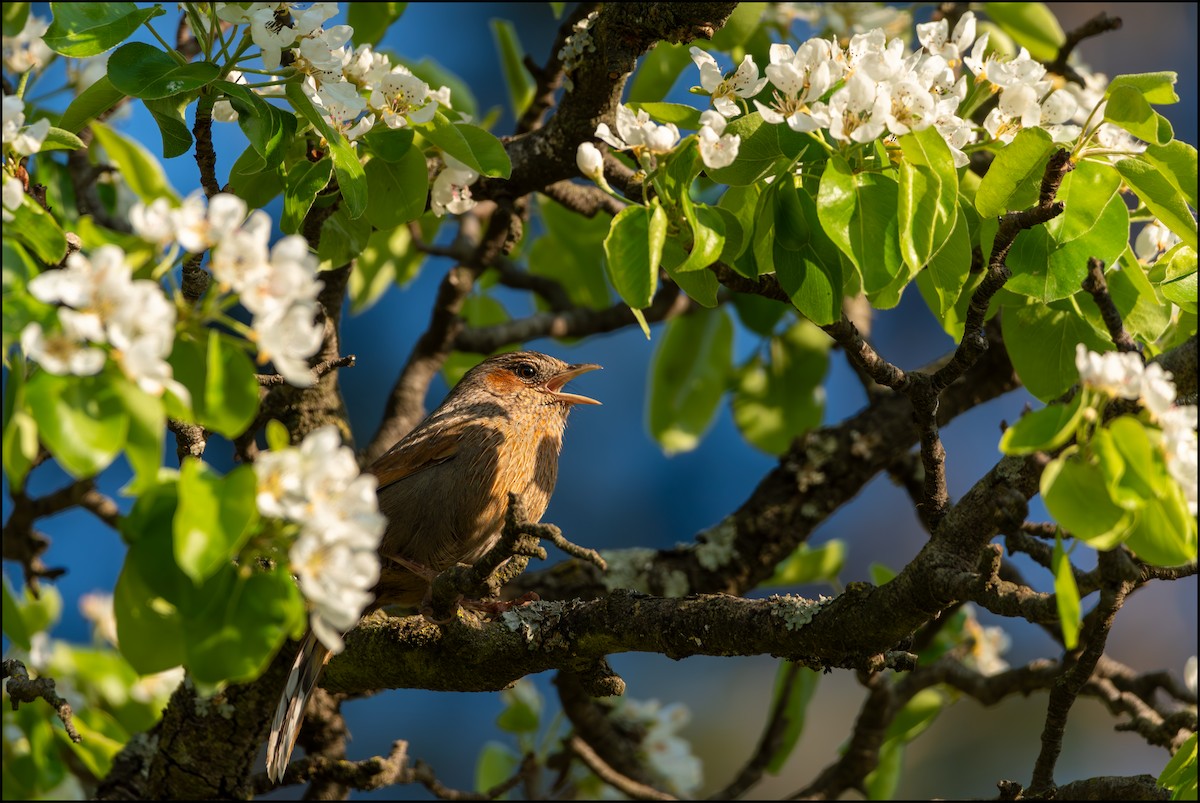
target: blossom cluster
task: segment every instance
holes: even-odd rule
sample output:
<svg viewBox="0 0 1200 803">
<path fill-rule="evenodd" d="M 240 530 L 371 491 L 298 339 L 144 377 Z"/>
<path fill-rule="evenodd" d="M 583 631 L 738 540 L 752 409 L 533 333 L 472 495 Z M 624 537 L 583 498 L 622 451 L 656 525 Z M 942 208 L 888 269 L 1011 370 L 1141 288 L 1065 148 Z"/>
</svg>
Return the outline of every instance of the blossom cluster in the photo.
<svg viewBox="0 0 1200 803">
<path fill-rule="evenodd" d="M 10 222 L 13 218 L 12 212 L 23 203 L 24 187 L 22 181 L 10 172 L 8 167 L 23 157 L 39 153 L 50 129 L 50 121 L 45 118 L 29 125 L 25 124 L 25 104 L 20 98 L 10 95 L 4 95 L 2 103 L 2 131 L 5 169 L 3 188 L 3 222 Z"/>
<path fill-rule="evenodd" d="M 29 13 L 21 31 L 14 36 L 3 36 L 2 42 L 4 67 L 13 73 L 20 74 L 45 67 L 54 55 L 52 50 L 45 44 L 42 38 L 50 26 L 46 19 Z"/>
<path fill-rule="evenodd" d="M 450 108 L 450 89 L 444 85 L 436 91 L 401 64 L 392 64 L 390 58 L 365 44 L 351 50 L 346 46 L 354 32 L 349 25 L 323 26 L 337 11 L 337 3 L 317 2 L 302 11 L 290 3 L 250 3 L 248 8 L 235 3 L 217 3 L 217 16 L 231 23 L 248 25 L 252 41 L 260 47 L 265 68 L 273 71 L 285 63 L 306 76 L 302 88 L 332 128 L 341 131 L 352 143 L 380 122 L 392 129 L 433 121 L 439 105 Z M 469 188 L 479 177 L 477 172 L 445 156 L 446 169 L 434 180 L 432 210 L 439 216 L 447 213 L 460 214 L 475 206 Z M 214 108 L 214 120 L 236 121 L 238 115 L 224 100 Z M 229 80 L 243 82 L 242 74 L 232 71 Z"/>
<path fill-rule="evenodd" d="M 247 216 L 247 203 L 233 194 L 220 193 L 206 203 L 198 192 L 174 209 L 164 197 L 149 205 L 137 204 L 129 215 L 134 230 L 141 238 L 165 248 L 176 242 L 189 252 L 200 253 L 211 248 L 209 268 L 220 289 L 237 293 L 243 306 L 252 314 L 252 336 L 257 345 L 261 362 L 271 361 L 279 373 L 293 386 L 308 387 L 315 381 L 307 361 L 320 347 L 324 328 L 313 322 L 317 314 L 317 295 L 324 284 L 316 278 L 318 263 L 303 237 L 289 234 L 270 246 L 272 223 L 268 213 L 256 209 Z"/>
<path fill-rule="evenodd" d="M 690 722 L 690 713 L 684 704 L 674 703 L 664 706 L 656 700 L 640 701 L 623 696 L 613 713 L 615 719 L 626 722 L 642 731 L 641 751 L 645 757 L 648 769 L 665 785 L 678 795 L 693 796 L 702 783 L 702 763 L 692 752 L 690 744 L 677 733 Z"/>
<path fill-rule="evenodd" d="M 158 396 L 166 389 L 186 404 L 191 400 L 187 389 L 175 379 L 166 359 L 172 352 L 177 311 L 156 281 L 132 279 L 133 271 L 123 250 L 115 245 L 103 245 L 88 257 L 79 251 L 67 257 L 65 268 L 48 270 L 33 278 L 28 285 L 30 293 L 41 302 L 61 304 L 56 313 L 58 328 L 46 332 L 38 321 L 27 324 L 19 337 L 24 353 L 52 374 L 94 375 L 103 368 L 108 354 L 98 346 L 109 344 L 122 371 L 145 392 Z"/>
<path fill-rule="evenodd" d="M 256 461 L 257 507 L 261 515 L 297 523 L 301 530 L 289 550 L 291 569 L 310 608 L 310 624 L 317 638 L 335 654 L 343 649 L 342 633 L 352 628 L 373 598 L 370 590 L 378 580 L 380 567 L 377 549 L 387 521 L 379 512 L 376 494 L 377 480 L 373 475 L 361 473 L 352 450 L 342 445 L 337 428 L 330 424 L 309 434 L 298 447 L 263 452 Z"/>
<path fill-rule="evenodd" d="M 1168 470 L 1181 487 L 1192 515 L 1196 515 L 1198 498 L 1197 427 L 1198 418 L 1196 405 L 1176 405 L 1177 392 L 1172 375 L 1155 362 L 1145 366 L 1139 355 L 1131 352 L 1092 353 L 1082 343 L 1076 348 L 1076 365 L 1083 385 L 1110 397 L 1139 401 L 1162 430 L 1162 446 Z"/>
</svg>

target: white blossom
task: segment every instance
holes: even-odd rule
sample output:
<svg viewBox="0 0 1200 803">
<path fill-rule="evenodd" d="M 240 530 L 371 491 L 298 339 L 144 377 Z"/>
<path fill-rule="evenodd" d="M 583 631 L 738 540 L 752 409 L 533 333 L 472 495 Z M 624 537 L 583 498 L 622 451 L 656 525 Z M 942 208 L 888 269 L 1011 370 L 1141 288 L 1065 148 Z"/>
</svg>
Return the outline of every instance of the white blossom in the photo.
<svg viewBox="0 0 1200 803">
<path fill-rule="evenodd" d="M 1144 264 L 1153 264 L 1160 255 L 1180 242 L 1180 237 L 1157 220 L 1153 220 L 1142 228 L 1135 241 L 1134 251 L 1139 261 Z"/>
<path fill-rule="evenodd" d="M 314 322 L 317 311 L 316 304 L 311 302 L 296 304 L 269 314 L 255 316 L 252 323 L 254 338 L 258 346 L 260 362 L 270 361 L 287 382 L 297 387 L 310 387 L 315 381 L 308 360 L 320 347 L 323 337 L 323 327 Z"/>
<path fill-rule="evenodd" d="M 890 132 L 898 136 L 928 128 L 934 121 L 935 104 L 932 94 L 914 81 L 905 79 L 891 84 L 889 89 L 890 105 L 885 116 L 887 127 Z"/>
<path fill-rule="evenodd" d="M 727 77 L 722 73 L 713 55 L 693 45 L 690 49 L 691 57 L 700 70 L 700 79 L 703 90 L 711 96 L 713 106 L 723 116 L 729 118 L 737 116 L 741 110 L 737 103 L 737 98 L 749 99 L 758 94 L 765 86 L 767 78 L 760 78 L 758 69 L 751 55 L 746 55 L 735 71 Z"/>
<path fill-rule="evenodd" d="M 769 64 L 764 71 L 775 90 L 770 104 L 764 104 L 756 100 L 755 104 L 765 122 L 776 124 L 785 122 L 796 132 L 811 132 L 829 124 L 828 118 L 815 112 L 812 107 L 844 73 L 844 65 L 835 58 L 836 45 L 821 39 L 810 39 L 795 51 L 787 44 L 773 44 L 769 52 Z"/>
<path fill-rule="evenodd" d="M 976 20 L 973 12 L 968 11 L 959 19 L 951 37 L 948 22 L 944 18 L 935 22 L 920 24 L 916 26 L 919 41 L 931 55 L 940 56 L 952 65 L 959 61 L 975 39 L 976 27 Z"/>
<path fill-rule="evenodd" d="M 476 204 L 471 195 L 469 187 L 479 179 L 479 173 L 448 154 L 442 154 L 446 166 L 436 178 L 431 189 L 430 208 L 438 217 L 448 214 L 462 214 L 473 208 Z"/>
<path fill-rule="evenodd" d="M 31 322 L 23 329 L 20 337 L 21 347 L 26 356 L 39 364 L 50 373 L 58 375 L 94 375 L 102 369 L 107 356 L 103 350 L 87 345 L 87 340 L 65 325 L 60 331 L 45 333 L 38 322 Z"/>
<path fill-rule="evenodd" d="M 692 752 L 690 744 L 678 734 L 690 721 L 690 713 L 684 705 L 676 703 L 663 706 L 657 700 L 639 701 L 623 697 L 614 712 L 614 717 L 627 722 L 644 733 L 640 747 L 650 771 L 670 790 L 682 796 L 693 796 L 702 783 L 702 763 Z"/>
<path fill-rule="evenodd" d="M 334 653 L 342 651 L 342 633 L 352 627 L 373 597 L 370 591 L 378 579 L 380 569 L 377 548 L 387 521 L 378 511 L 375 477 L 360 472 L 352 450 L 342 445 L 337 429 L 328 425 L 309 434 L 299 446 L 261 454 L 255 464 L 258 489 L 257 502 L 262 515 L 298 522 L 302 529 L 289 551 L 292 572 L 310 608 L 310 623 L 316 636 Z"/>
<path fill-rule="evenodd" d="M 1177 390 L 1171 373 L 1164 370 L 1159 363 L 1151 363 L 1145 366 L 1140 385 L 1140 397 L 1143 404 L 1155 420 L 1160 420 L 1173 406 L 1176 400 Z"/>
<path fill-rule="evenodd" d="M 980 673 L 988 676 L 998 674 L 1008 669 L 1010 665 L 1001 657 L 1011 647 L 1011 639 L 1004 629 L 998 626 L 982 626 L 977 620 L 974 607 L 969 604 L 964 607 L 967 613 L 964 630 L 971 638 L 970 650 L 964 658 L 964 663 L 974 668 Z"/>
<path fill-rule="evenodd" d="M 653 154 L 669 153 L 679 141 L 680 137 L 678 129 L 674 124 L 659 125 L 651 121 L 647 112 L 641 109 L 635 114 L 627 105 L 619 105 L 616 112 L 616 121 L 617 131 L 615 135 L 606 123 L 599 123 L 594 135 L 617 150 L 633 150 L 636 155 L 646 152 Z"/>
<path fill-rule="evenodd" d="M 603 172 L 603 157 L 598 148 L 591 142 L 582 142 L 577 149 L 577 165 L 584 176 L 599 184 L 604 179 Z"/>
<path fill-rule="evenodd" d="M 39 152 L 50 128 L 50 120 L 43 118 L 30 125 L 25 125 L 25 103 L 19 98 L 12 95 L 4 95 L 2 103 L 2 120 L 3 142 L 6 150 L 11 150 L 21 156 L 29 156 Z"/>
<path fill-rule="evenodd" d="M 24 196 L 24 186 L 22 181 L 14 176 L 4 174 L 2 196 L 3 222 L 11 222 L 14 218 L 12 213 L 22 205 Z"/>
<path fill-rule="evenodd" d="M 148 206 L 140 201 L 131 208 L 129 215 L 130 223 L 135 233 L 141 238 L 162 248 L 176 241 L 175 223 L 172 206 L 167 198 L 159 197 Z"/>
<path fill-rule="evenodd" d="M 1184 405 L 1170 408 L 1159 417 L 1159 423 L 1162 427 L 1163 437 L 1163 449 L 1168 470 L 1183 492 L 1190 514 L 1196 517 L 1198 510 L 1198 472 L 1197 411 L 1196 405 Z"/>
<path fill-rule="evenodd" d="M 220 99 L 215 102 L 212 111 L 212 117 L 214 121 L 225 123 L 236 122 L 239 118 L 238 112 L 233 107 L 230 101 L 226 99 Z M 230 70 L 227 74 L 225 80 L 235 84 L 244 85 L 248 82 L 243 73 L 238 70 Z"/>
<path fill-rule="evenodd" d="M 15 37 L 3 36 L 2 42 L 4 66 L 12 72 L 18 74 L 45 67 L 55 53 L 46 45 L 42 38 L 48 29 L 50 21 L 32 14 L 28 14 L 23 28 Z"/>
<path fill-rule="evenodd" d="M 116 621 L 112 594 L 100 592 L 92 592 L 82 595 L 79 601 L 79 609 L 84 618 L 91 622 L 94 628 L 94 635 L 100 640 L 114 646 L 118 644 Z"/>
<path fill-rule="evenodd" d="M 1140 356 L 1133 352 L 1110 352 L 1098 353 L 1089 351 L 1085 345 L 1081 343 L 1076 348 L 1076 367 L 1080 376 L 1081 383 L 1114 398 L 1122 398 L 1136 401 L 1140 395 L 1144 369 Z"/>
<path fill-rule="evenodd" d="M 740 146 L 740 136 L 732 134 L 724 134 L 726 119 L 719 113 L 709 110 L 700 115 L 702 125 L 698 133 L 698 145 L 702 161 L 710 170 L 725 167 L 735 162 Z"/>
<path fill-rule="evenodd" d="M 81 59 L 72 58 L 66 61 L 68 81 L 77 95 L 81 93 L 107 74 L 107 64 L 111 51 L 94 56 Z"/>
<path fill-rule="evenodd" d="M 431 97 L 429 86 L 402 66 L 395 66 L 391 72 L 383 76 L 370 93 L 369 106 L 378 113 L 379 119 L 391 128 L 400 128 L 410 123 L 418 124 L 430 122 L 435 116 L 437 109 L 437 100 Z"/>
<path fill-rule="evenodd" d="M 831 96 L 828 109 L 830 135 L 837 140 L 864 143 L 876 139 L 884 132 L 891 104 L 890 93 L 887 84 L 878 84 L 863 73 L 857 72 Z"/>
<path fill-rule="evenodd" d="M 1197 678 L 1198 672 L 1198 663 L 1197 656 L 1191 656 L 1186 660 L 1183 675 L 1186 688 L 1187 687 L 1194 696 L 1197 692 L 1198 680 Z"/>
</svg>

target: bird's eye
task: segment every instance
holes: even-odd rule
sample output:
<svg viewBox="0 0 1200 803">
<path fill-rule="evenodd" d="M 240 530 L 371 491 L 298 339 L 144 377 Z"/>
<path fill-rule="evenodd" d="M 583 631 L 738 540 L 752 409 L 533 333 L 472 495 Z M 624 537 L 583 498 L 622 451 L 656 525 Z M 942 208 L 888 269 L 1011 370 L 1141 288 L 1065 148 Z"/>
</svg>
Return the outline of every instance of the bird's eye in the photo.
<svg viewBox="0 0 1200 803">
<path fill-rule="evenodd" d="M 519 363 L 512 368 L 513 372 L 520 378 L 524 380 L 532 380 L 536 375 L 536 369 L 531 365 L 527 363 Z"/>
</svg>

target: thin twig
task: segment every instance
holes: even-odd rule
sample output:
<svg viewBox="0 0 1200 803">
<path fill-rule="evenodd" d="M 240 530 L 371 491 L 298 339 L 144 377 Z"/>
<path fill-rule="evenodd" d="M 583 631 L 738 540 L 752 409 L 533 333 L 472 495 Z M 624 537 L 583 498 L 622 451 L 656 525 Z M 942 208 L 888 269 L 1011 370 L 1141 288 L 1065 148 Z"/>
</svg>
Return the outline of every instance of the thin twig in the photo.
<svg viewBox="0 0 1200 803">
<path fill-rule="evenodd" d="M 346 367 L 354 367 L 356 363 L 356 355 L 347 355 L 339 358 L 321 361 L 312 367 L 311 371 L 315 379 L 320 379 L 334 370 Z M 260 387 L 272 387 L 287 384 L 286 378 L 277 374 L 257 374 L 256 378 Z"/>
<path fill-rule="evenodd" d="M 591 747 L 588 743 L 577 735 L 573 735 L 568 741 L 569 748 L 582 760 L 584 764 L 604 782 L 633 799 L 644 800 L 672 801 L 678 798 L 623 775 L 607 764 Z"/>
<path fill-rule="evenodd" d="M 55 710 L 69 737 L 74 743 L 79 744 L 82 740 L 72 721 L 73 712 L 70 704 L 56 692 L 54 679 L 45 676 L 35 679 L 31 679 L 25 666 L 20 660 L 6 658 L 3 662 L 3 679 L 7 679 L 5 689 L 10 698 L 13 710 L 17 710 L 20 703 L 33 701 L 39 698 L 43 699 Z"/>
<path fill-rule="evenodd" d="M 1104 262 L 1091 256 L 1088 260 L 1088 273 L 1082 283 L 1082 287 L 1093 299 L 1100 311 L 1103 320 L 1112 340 L 1118 351 L 1141 353 L 1141 348 L 1133 339 L 1125 328 L 1119 311 L 1109 293 L 1104 271 Z"/>
<path fill-rule="evenodd" d="M 1046 65 L 1047 70 L 1054 72 L 1081 86 L 1085 85 L 1085 79 L 1068 62 L 1075 49 L 1083 40 L 1111 31 L 1119 30 L 1124 25 L 1120 17 L 1109 17 L 1107 12 L 1101 12 L 1067 34 L 1054 60 Z"/>
</svg>

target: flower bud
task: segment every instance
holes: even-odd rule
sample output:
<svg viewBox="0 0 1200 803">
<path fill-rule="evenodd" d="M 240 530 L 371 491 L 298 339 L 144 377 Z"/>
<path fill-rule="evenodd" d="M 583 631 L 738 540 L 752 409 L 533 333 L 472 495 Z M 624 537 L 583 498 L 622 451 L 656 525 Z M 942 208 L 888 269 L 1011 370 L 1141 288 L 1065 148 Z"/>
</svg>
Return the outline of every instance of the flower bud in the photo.
<svg viewBox="0 0 1200 803">
<path fill-rule="evenodd" d="M 609 186 L 604 176 L 603 167 L 603 155 L 592 142 L 583 142 L 577 147 L 577 165 L 583 175 L 593 181 L 602 188 L 609 192 Z"/>
</svg>

